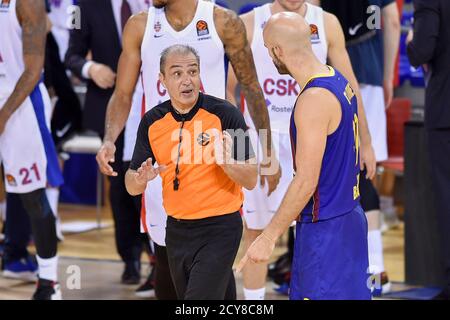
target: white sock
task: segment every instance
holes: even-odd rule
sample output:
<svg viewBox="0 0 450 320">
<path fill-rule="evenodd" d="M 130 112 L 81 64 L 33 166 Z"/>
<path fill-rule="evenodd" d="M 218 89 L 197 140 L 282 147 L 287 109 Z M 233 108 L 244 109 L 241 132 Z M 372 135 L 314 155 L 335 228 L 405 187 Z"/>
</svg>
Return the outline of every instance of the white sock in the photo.
<svg viewBox="0 0 450 320">
<path fill-rule="evenodd" d="M 245 300 L 264 300 L 265 296 L 265 290 L 266 292 L 265 286 L 264 288 L 256 289 L 247 289 L 245 288 L 243 289 L 244 295 Z"/>
<path fill-rule="evenodd" d="M 2 201 L 1 203 L 0 201 L 0 220 L 4 222 L 5 220 L 6 222 L 6 201 Z"/>
<path fill-rule="evenodd" d="M 369 272 L 373 274 L 378 274 L 384 271 L 383 248 L 382 237 L 381 230 L 373 230 L 368 232 L 368 239 L 369 261 Z"/>
<path fill-rule="evenodd" d="M 51 258 L 45 259 L 41 258 L 38 256 L 36 256 L 37 258 L 39 270 L 38 274 L 40 279 L 43 279 L 52 281 L 57 282 L 57 274 L 58 260 L 58 256 L 55 256 Z"/>
<path fill-rule="evenodd" d="M 57 188 L 47 188 L 46 190 L 46 194 L 52 211 L 56 218 L 58 218 L 58 209 L 59 193 L 59 189 Z"/>
</svg>

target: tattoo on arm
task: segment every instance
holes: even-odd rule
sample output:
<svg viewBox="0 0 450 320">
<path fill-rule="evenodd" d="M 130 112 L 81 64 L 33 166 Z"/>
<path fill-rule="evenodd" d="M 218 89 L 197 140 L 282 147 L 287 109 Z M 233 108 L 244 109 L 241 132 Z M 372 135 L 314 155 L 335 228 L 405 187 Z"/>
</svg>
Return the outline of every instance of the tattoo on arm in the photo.
<svg viewBox="0 0 450 320">
<path fill-rule="evenodd" d="M 267 156 L 271 156 L 271 145 L 272 147 L 269 116 L 263 93 L 258 81 L 252 53 L 247 39 L 245 26 L 241 19 L 232 11 L 216 7 L 215 10 L 215 19 L 221 40 L 224 43 L 225 51 L 230 61 L 241 87 L 241 90 L 244 95 L 254 124 L 259 133 L 265 132 L 260 129 L 266 129 L 267 135 L 259 135 L 263 146 L 268 145 Z"/>
<path fill-rule="evenodd" d="M 33 90 L 38 82 L 42 72 L 44 61 L 46 37 L 47 33 L 46 26 L 46 14 L 44 1 L 28 0 L 17 0 L 16 7 L 17 14 L 22 30 L 23 58 L 25 69 L 18 81 L 13 92 L 3 107 L 4 112 L 9 116 L 17 109 L 30 94 Z"/>
</svg>

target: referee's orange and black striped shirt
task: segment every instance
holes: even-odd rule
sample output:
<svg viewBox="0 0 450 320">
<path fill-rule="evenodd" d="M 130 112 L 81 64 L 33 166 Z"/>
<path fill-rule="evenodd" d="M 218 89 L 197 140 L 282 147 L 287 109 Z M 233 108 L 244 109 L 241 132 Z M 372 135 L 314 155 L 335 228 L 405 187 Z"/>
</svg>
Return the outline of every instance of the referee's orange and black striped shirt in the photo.
<svg viewBox="0 0 450 320">
<path fill-rule="evenodd" d="M 129 169 L 137 170 L 146 159 L 151 158 L 159 165 L 164 165 L 168 168 L 161 174 L 163 186 L 163 204 L 167 214 L 177 219 L 191 220 L 223 215 L 235 212 L 241 208 L 243 201 L 242 187 L 229 178 L 220 166 L 215 163 L 214 156 L 214 139 L 220 136 L 224 130 L 228 130 L 233 138 L 233 158 L 240 161 L 249 159 L 255 156 L 248 136 L 246 124 L 240 111 L 227 101 L 200 93 L 197 103 L 188 114 L 179 114 L 173 107 L 170 100 L 159 105 L 147 112 L 142 119 L 138 130 L 136 143 Z M 178 191 L 174 187 L 174 182 L 177 159 L 179 171 L 178 175 L 179 183 Z"/>
</svg>

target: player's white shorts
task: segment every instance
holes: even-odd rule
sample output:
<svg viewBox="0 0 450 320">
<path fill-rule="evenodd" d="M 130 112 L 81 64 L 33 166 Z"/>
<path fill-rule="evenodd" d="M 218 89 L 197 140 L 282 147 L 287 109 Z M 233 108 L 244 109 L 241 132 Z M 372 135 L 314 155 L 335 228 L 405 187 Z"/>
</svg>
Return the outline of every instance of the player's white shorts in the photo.
<svg viewBox="0 0 450 320">
<path fill-rule="evenodd" d="M 386 112 L 385 109 L 384 94 L 383 87 L 361 84 L 360 87 L 362 97 L 364 105 L 364 108 L 372 140 L 372 144 L 374 149 L 377 162 L 383 161 L 388 158 L 387 137 Z"/>
<path fill-rule="evenodd" d="M 291 146 L 290 135 L 285 133 L 278 134 L 272 131 L 272 138 L 278 159 L 279 159 L 282 170 L 282 175 L 279 183 L 275 191 L 268 197 L 268 189 L 267 182 L 263 189 L 258 181 L 257 186 L 251 191 L 244 189 L 244 193 L 243 216 L 245 220 L 247 228 L 253 230 L 263 230 L 268 224 L 277 210 L 293 178 L 293 164 Z M 256 132 L 250 129 L 250 135 L 253 147 L 260 146 L 257 139 Z M 257 150 L 258 154 L 261 160 L 261 150 Z"/>
<path fill-rule="evenodd" d="M 49 124 L 51 109 L 51 105 L 49 97 L 44 85 L 41 82 L 33 91 L 20 107 L 15 111 L 9 119 L 6 125 L 5 130 L 0 136 L 0 159 L 4 166 L 5 182 L 6 191 L 10 193 L 26 193 L 46 187 L 48 182 L 51 186 L 57 187 L 61 185 L 63 181 L 61 172 L 59 166 L 56 152 L 49 128 Z M 0 98 L 0 109 L 4 105 L 7 100 L 9 95 L 2 95 Z"/>
<path fill-rule="evenodd" d="M 141 231 L 148 233 L 150 238 L 157 244 L 160 246 L 165 246 L 166 226 L 167 216 L 163 206 L 162 191 L 162 179 L 158 175 L 155 179 L 149 182 L 143 196 L 143 204 L 141 215 Z"/>
</svg>

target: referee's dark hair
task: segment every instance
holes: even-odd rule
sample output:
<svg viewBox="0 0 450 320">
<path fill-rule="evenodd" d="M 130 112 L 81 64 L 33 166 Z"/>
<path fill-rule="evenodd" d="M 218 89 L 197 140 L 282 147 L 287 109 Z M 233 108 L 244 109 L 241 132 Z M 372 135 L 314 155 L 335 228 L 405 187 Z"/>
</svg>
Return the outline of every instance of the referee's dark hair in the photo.
<svg viewBox="0 0 450 320">
<path fill-rule="evenodd" d="M 193 54 L 195 57 L 197 61 L 199 68 L 200 66 L 200 58 L 198 53 L 197 50 L 190 46 L 186 45 L 175 44 L 163 50 L 161 54 L 160 63 L 160 71 L 163 75 L 166 62 L 168 55 L 173 54 L 177 54 L 184 55 Z"/>
</svg>

